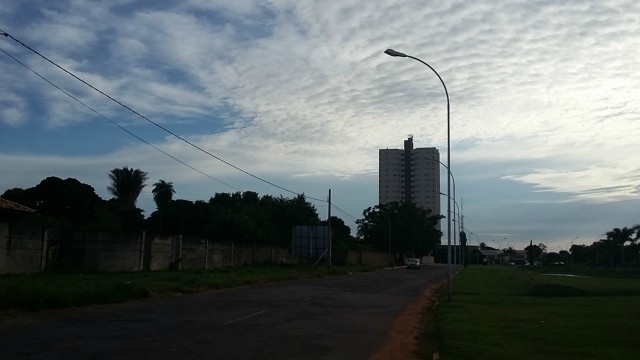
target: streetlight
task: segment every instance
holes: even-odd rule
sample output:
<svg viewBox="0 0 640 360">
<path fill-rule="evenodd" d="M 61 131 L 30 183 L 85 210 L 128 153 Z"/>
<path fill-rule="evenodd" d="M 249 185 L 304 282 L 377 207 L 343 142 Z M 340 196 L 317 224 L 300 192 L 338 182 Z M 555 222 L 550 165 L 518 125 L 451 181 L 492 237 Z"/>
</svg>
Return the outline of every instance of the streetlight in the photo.
<svg viewBox="0 0 640 360">
<path fill-rule="evenodd" d="M 456 198 L 456 190 L 455 179 L 452 173 L 447 165 L 438 160 L 426 157 L 423 156 L 424 159 L 430 160 L 438 163 L 445 167 L 447 170 L 448 174 L 452 181 L 453 187 L 453 200 L 455 204 L 456 207 L 454 207 L 453 212 L 453 218 L 456 219 L 456 209 L 457 205 Z M 453 248 L 454 256 L 454 262 L 456 262 L 456 233 L 454 228 L 454 250 Z M 460 209 L 458 206 L 458 218 L 460 215 Z M 446 195 L 450 198 L 449 199 L 451 198 L 450 193 Z M 460 229 L 461 223 L 462 222 L 459 222 L 458 225 Z"/>
<path fill-rule="evenodd" d="M 480 240 L 478 235 L 472 232 L 469 232 L 469 234 L 474 236 L 476 239 L 478 244 L 478 248 L 480 244 Z"/>
<path fill-rule="evenodd" d="M 495 241 L 497 240 L 493 240 L 491 241 L 495 242 L 499 244 L 499 251 L 500 256 L 499 260 L 501 265 L 502 263 L 502 241 L 505 240 L 507 240 L 506 236 L 503 240 Z"/>
<path fill-rule="evenodd" d="M 447 167 L 450 175 L 451 174 L 450 157 L 450 103 L 448 91 L 443 80 L 436 70 L 421 59 L 390 49 L 386 49 L 385 54 L 395 57 L 406 57 L 417 61 L 426 66 L 435 73 L 443 86 L 445 92 L 447 103 Z M 448 254 L 447 260 L 448 274 L 447 282 L 448 300 L 451 300 L 451 225 L 451 176 L 447 176 L 448 198 L 447 212 L 448 234 L 447 250 Z"/>
<path fill-rule="evenodd" d="M 453 212 L 453 217 L 452 222 L 454 222 L 453 231 L 454 236 L 453 247 L 453 260 L 454 264 L 459 265 L 462 263 L 460 257 L 462 253 L 462 243 L 456 243 L 456 234 L 461 234 L 463 230 L 463 225 L 460 208 L 455 198 L 455 180 L 454 183 L 454 196 L 453 201 L 454 205 Z M 440 192 L 441 195 L 448 196 L 448 194 Z M 457 217 L 456 214 L 456 208 L 457 210 Z M 457 231 L 456 228 L 456 222 L 457 224 Z M 459 247 L 458 251 L 455 250 Z M 462 241 L 462 239 L 459 240 Z"/>
<path fill-rule="evenodd" d="M 480 249 L 480 239 L 478 235 L 472 232 L 469 232 L 469 234 L 474 236 L 475 237 L 478 244 L 478 252 Z"/>
</svg>

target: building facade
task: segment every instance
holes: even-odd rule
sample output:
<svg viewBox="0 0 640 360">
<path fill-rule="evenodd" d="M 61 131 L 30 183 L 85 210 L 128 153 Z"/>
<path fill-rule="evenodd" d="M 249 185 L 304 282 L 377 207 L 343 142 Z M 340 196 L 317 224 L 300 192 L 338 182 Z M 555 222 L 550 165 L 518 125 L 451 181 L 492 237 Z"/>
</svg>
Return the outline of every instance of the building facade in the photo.
<svg viewBox="0 0 640 360">
<path fill-rule="evenodd" d="M 434 215 L 441 214 L 440 199 L 440 161 L 438 149 L 434 147 L 428 148 L 413 148 L 413 139 L 411 135 L 404 143 L 404 149 L 379 149 L 379 203 L 384 204 L 392 202 L 411 202 L 424 209 L 431 210 Z"/>
</svg>

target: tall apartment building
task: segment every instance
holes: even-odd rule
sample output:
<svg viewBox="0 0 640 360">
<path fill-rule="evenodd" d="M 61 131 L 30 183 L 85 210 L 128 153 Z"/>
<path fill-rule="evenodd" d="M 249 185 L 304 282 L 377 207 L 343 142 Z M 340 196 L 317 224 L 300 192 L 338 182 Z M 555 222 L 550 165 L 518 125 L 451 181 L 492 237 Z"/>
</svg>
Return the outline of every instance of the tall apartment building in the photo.
<svg viewBox="0 0 640 360">
<path fill-rule="evenodd" d="M 438 149 L 434 147 L 428 148 L 413 148 L 413 139 L 411 135 L 404 143 L 404 149 L 379 149 L 379 203 L 383 204 L 395 201 L 402 202 L 411 202 L 424 209 L 431 209 L 433 214 L 441 214 L 440 201 L 440 161 Z"/>
</svg>

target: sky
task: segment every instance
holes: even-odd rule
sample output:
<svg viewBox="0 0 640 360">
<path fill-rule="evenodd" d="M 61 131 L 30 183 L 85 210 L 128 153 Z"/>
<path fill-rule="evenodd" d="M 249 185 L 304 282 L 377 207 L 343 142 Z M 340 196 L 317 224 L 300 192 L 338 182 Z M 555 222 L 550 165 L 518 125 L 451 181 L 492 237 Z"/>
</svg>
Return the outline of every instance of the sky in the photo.
<svg viewBox="0 0 640 360">
<path fill-rule="evenodd" d="M 244 191 L 287 197 L 303 192 L 325 220 L 328 214 L 327 197 L 331 188 L 333 212 L 356 231 L 355 219 L 362 218 L 363 210 L 378 203 L 378 148 L 400 148 L 410 134 L 416 147 L 438 147 L 443 163 L 447 155 L 447 102 L 442 84 L 432 70 L 413 59 L 385 56 L 388 47 L 428 62 L 443 79 L 450 97 L 451 170 L 470 243 L 521 249 L 531 243 L 543 243 L 552 251 L 566 250 L 572 244 L 591 244 L 613 228 L 640 224 L 640 100 L 640 2 L 630 0 L 528 1 L 273 0 L 97 1 L 77 0 L 4 2 L 0 9 L 0 30 L 14 37 L 0 35 L 0 194 L 9 188 L 31 188 L 47 177 L 75 178 L 94 187 L 98 195 L 108 200 L 108 171 L 126 166 L 149 172 L 149 182 L 137 203 L 148 215 L 155 210 L 150 185 L 160 179 L 173 182 L 177 199 L 207 201 L 214 193 Z M 84 84 L 16 42 L 13 37 L 143 116 L 138 116 Z M 442 170 L 441 190 L 446 191 L 446 172 Z M 33 73 L 29 68 L 63 90 L 66 94 Z"/>
</svg>

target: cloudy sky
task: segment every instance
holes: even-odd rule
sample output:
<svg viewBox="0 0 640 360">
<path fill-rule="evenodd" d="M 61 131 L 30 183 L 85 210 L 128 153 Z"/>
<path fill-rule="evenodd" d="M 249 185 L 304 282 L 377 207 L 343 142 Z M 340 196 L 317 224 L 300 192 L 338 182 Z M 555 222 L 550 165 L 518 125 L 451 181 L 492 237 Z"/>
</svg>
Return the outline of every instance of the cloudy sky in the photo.
<svg viewBox="0 0 640 360">
<path fill-rule="evenodd" d="M 288 190 L 323 201 L 331 188 L 336 207 L 331 211 L 353 227 L 365 208 L 378 204 L 378 148 L 399 148 L 410 133 L 416 147 L 439 147 L 443 162 L 447 151 L 446 100 L 443 88 L 433 71 L 412 59 L 389 57 L 382 52 L 389 47 L 422 59 L 438 71 L 449 89 L 451 108 L 451 167 L 470 240 L 521 248 L 530 242 L 547 244 L 551 250 L 566 249 L 571 242 L 589 244 L 611 228 L 640 224 L 640 100 L 640 2 L 633 0 L 528 1 L 250 0 L 130 1 L 41 1 L 4 2 L 0 9 L 0 29 L 161 126 L 211 154 L 205 154 L 94 91 L 8 37 L 0 37 L 0 192 L 13 187 L 30 188 L 49 176 L 72 177 L 90 185 L 107 200 L 108 171 L 126 165 L 148 171 L 151 184 L 159 179 L 173 182 L 179 199 L 206 200 L 217 192 L 254 191 L 263 194 L 294 196 Z M 154 208 L 149 186 L 137 203 L 150 214 Z M 9 56 L 15 58 L 86 105 L 81 104 L 42 79 Z M 312 200 L 322 218 L 327 216 L 327 202 Z M 224 163 L 220 159 L 279 187 L 273 186 Z"/>
</svg>

